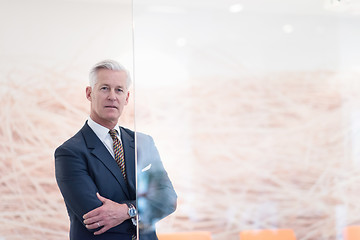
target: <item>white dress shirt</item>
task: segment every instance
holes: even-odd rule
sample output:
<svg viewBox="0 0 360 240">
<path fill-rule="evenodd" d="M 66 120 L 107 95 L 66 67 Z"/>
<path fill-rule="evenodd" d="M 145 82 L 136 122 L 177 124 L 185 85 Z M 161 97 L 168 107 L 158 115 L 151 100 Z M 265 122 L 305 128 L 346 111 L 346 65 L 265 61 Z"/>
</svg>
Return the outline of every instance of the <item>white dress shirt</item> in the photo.
<svg viewBox="0 0 360 240">
<path fill-rule="evenodd" d="M 109 133 L 110 129 L 107 128 L 97 123 L 90 118 L 92 117 L 89 117 L 87 123 L 90 128 L 94 131 L 97 136 L 102 142 L 106 147 L 113 157 L 114 157 L 113 145 L 113 141 Z M 118 124 L 115 124 L 117 125 L 113 128 L 117 131 L 117 136 L 120 142 L 121 140 L 120 133 L 120 129 Z"/>
</svg>

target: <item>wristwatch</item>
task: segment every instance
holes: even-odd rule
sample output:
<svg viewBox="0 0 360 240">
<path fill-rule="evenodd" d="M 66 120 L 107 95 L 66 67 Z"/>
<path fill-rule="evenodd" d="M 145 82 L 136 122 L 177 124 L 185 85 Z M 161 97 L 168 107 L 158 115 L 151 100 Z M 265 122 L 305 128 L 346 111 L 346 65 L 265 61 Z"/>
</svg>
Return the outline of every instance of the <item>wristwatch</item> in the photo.
<svg viewBox="0 0 360 240">
<path fill-rule="evenodd" d="M 130 203 L 127 203 L 128 209 L 128 215 L 129 215 L 131 219 L 133 224 L 136 226 L 136 222 L 137 212 L 136 208 Z"/>
</svg>

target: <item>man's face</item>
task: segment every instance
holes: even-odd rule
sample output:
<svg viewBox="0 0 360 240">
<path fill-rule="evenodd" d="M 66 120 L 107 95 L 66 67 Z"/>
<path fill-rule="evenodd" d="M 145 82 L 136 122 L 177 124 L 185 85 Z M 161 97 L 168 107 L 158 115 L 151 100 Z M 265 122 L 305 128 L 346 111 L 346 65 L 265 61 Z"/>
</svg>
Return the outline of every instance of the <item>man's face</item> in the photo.
<svg viewBox="0 0 360 240">
<path fill-rule="evenodd" d="M 93 120 L 103 126 L 112 129 L 116 125 L 125 105 L 128 103 L 129 93 L 126 86 L 126 81 L 127 77 L 126 72 L 122 71 L 114 71 L 106 69 L 100 69 L 97 74 L 97 81 L 93 88 L 89 87 L 86 88 L 86 95 L 87 99 L 91 102 L 91 111 L 90 115 Z"/>
</svg>

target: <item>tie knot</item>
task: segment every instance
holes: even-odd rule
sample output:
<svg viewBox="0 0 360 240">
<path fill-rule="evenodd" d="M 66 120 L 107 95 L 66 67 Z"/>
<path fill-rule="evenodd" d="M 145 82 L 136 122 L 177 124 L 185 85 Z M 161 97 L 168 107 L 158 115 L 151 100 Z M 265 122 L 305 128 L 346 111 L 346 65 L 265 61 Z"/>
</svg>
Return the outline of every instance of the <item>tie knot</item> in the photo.
<svg viewBox="0 0 360 240">
<path fill-rule="evenodd" d="M 115 129 L 111 129 L 109 132 L 113 140 L 117 139 L 117 131 Z"/>
</svg>

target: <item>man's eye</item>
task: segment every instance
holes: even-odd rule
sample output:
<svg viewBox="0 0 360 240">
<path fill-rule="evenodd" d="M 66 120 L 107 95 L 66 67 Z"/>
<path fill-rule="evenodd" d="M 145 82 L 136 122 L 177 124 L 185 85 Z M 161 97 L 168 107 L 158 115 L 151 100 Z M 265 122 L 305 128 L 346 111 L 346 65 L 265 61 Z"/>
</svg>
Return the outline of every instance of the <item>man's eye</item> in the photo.
<svg viewBox="0 0 360 240">
<path fill-rule="evenodd" d="M 119 92 L 123 92 L 123 89 L 120 88 L 116 90 Z"/>
<path fill-rule="evenodd" d="M 107 90 L 109 88 L 105 86 L 103 87 L 101 87 L 100 90 Z"/>
</svg>

